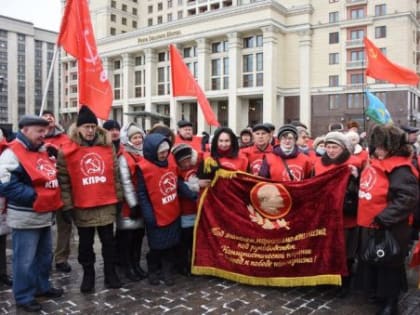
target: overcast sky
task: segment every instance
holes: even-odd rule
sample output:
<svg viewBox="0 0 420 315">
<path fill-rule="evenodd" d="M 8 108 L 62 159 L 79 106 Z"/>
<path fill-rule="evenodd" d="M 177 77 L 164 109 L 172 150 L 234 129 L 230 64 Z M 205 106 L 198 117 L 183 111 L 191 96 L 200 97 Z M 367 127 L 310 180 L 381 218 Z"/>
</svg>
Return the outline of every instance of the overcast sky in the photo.
<svg viewBox="0 0 420 315">
<path fill-rule="evenodd" d="M 35 27 L 41 28 L 58 32 L 61 21 L 61 0 L 0 0 L 0 15 L 1 15 L 27 21 L 33 23 Z"/>
</svg>

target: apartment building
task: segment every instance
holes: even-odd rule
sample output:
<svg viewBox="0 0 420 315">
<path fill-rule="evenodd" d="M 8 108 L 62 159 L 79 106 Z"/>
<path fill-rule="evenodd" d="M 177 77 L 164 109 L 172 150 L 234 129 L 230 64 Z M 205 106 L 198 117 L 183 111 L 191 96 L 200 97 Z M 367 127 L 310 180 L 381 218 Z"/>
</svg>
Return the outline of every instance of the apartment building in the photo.
<svg viewBox="0 0 420 315">
<path fill-rule="evenodd" d="M 420 91 L 418 87 L 391 84 L 365 77 L 363 73 L 366 66 L 362 37 L 367 36 L 394 62 L 418 72 L 420 68 L 420 0 L 329 0 L 321 1 L 297 0 L 90 0 L 90 9 L 100 54 L 114 90 L 113 118 L 126 122 L 134 120 L 147 129 L 160 120 L 174 127 L 180 117 L 193 121 L 197 131 L 209 131 L 195 99 L 190 97 L 171 97 L 168 45 L 175 44 L 181 52 L 186 63 L 205 92 L 221 124 L 230 126 L 236 133 L 246 126 L 261 122 L 271 122 L 278 126 L 286 122 L 298 119 L 309 126 L 314 136 L 325 132 L 329 123 L 356 120 L 363 126 L 363 109 L 368 106 L 362 91 L 369 89 L 385 102 L 395 122 L 401 124 L 420 125 L 419 104 Z M 62 112 L 66 121 L 71 121 L 77 109 L 77 62 L 64 55 L 62 61 L 63 94 Z"/>
<path fill-rule="evenodd" d="M 40 109 L 48 72 L 50 67 L 54 51 L 54 47 L 57 37 L 57 33 L 35 27 L 32 23 L 3 16 L 0 16 L 0 123 L 9 123 L 16 127 L 20 117 L 25 114 L 39 114 Z M 53 110 L 58 113 L 60 97 L 59 92 L 59 67 L 55 67 L 53 72 L 46 99 L 46 108 Z"/>
</svg>

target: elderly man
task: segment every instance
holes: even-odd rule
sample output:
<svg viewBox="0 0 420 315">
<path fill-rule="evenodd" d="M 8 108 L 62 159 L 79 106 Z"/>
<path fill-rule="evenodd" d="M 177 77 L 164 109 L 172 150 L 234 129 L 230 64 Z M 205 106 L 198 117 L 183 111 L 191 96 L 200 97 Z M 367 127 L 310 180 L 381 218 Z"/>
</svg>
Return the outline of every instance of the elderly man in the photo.
<svg viewBox="0 0 420 315">
<path fill-rule="evenodd" d="M 15 140 L 9 144 L 0 157 L 0 194 L 7 198 L 8 225 L 12 228 L 13 258 L 13 292 L 17 306 L 28 312 L 37 312 L 41 310 L 41 306 L 34 297 L 42 296 L 53 298 L 61 297 L 63 290 L 52 287 L 49 278 L 52 260 L 52 244 L 50 227 L 52 223 L 53 212 L 61 208 L 63 204 L 61 200 L 60 190 L 56 176 L 54 161 L 50 159 L 43 144 L 48 124 L 45 119 L 32 115 L 22 116 L 19 122 L 19 131 Z"/>
<path fill-rule="evenodd" d="M 66 273 L 71 272 L 71 267 L 68 262 L 68 260 L 70 253 L 70 245 L 72 229 L 72 224 L 64 221 L 62 215 L 62 211 L 57 211 L 56 216 L 56 228 L 57 234 L 56 241 L 56 245 L 54 253 L 54 257 L 56 270 Z M 42 118 L 46 119 L 49 123 L 45 140 L 47 151 L 57 157 L 58 149 L 60 148 L 70 141 L 63 128 L 56 123 L 56 119 L 54 113 L 48 110 L 44 110 L 42 114 Z"/>
<path fill-rule="evenodd" d="M 187 144 L 191 147 L 198 152 L 202 152 L 202 138 L 193 134 L 193 124 L 189 121 L 185 120 L 181 120 L 177 122 L 177 134 L 175 140 L 175 144 L 178 144 L 183 143 Z"/>
<path fill-rule="evenodd" d="M 79 112 L 76 125 L 71 127 L 70 134 L 71 143 L 60 149 L 57 160 L 57 166 L 64 204 L 63 217 L 70 222 L 70 214 L 72 214 L 78 230 L 79 238 L 78 261 L 82 265 L 84 273 L 80 289 L 81 293 L 89 293 L 94 290 L 95 282 L 95 254 L 93 248 L 95 231 L 97 231 L 102 245 L 102 253 L 104 264 L 105 285 L 109 288 L 121 288 L 121 282 L 115 270 L 116 247 L 113 229 L 113 224 L 116 219 L 116 205 L 122 198 L 122 191 L 118 171 L 118 164 L 111 140 L 105 129 L 98 127 L 97 117 L 88 107 L 82 106 Z"/>
</svg>

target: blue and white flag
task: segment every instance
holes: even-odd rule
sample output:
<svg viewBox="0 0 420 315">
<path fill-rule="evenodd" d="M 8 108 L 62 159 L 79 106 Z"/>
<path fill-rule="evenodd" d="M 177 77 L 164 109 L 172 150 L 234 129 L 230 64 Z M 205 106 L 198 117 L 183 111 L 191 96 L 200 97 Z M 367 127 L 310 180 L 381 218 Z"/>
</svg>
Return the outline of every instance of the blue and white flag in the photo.
<svg viewBox="0 0 420 315">
<path fill-rule="evenodd" d="M 369 102 L 368 108 L 367 109 L 365 113 L 369 117 L 374 121 L 379 124 L 387 124 L 392 123 L 392 119 L 390 114 L 385 105 L 380 99 L 370 92 L 366 91 L 366 94 L 368 98 Z"/>
</svg>

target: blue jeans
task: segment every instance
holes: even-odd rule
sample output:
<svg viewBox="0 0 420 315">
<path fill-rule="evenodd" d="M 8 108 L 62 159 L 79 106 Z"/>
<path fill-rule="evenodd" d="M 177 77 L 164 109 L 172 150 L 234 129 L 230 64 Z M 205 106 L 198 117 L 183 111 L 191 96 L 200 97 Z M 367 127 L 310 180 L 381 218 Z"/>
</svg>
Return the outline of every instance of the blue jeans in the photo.
<svg viewBox="0 0 420 315">
<path fill-rule="evenodd" d="M 13 293 L 17 304 L 25 304 L 33 300 L 36 293 L 42 293 L 47 292 L 50 288 L 49 275 L 50 275 L 52 260 L 52 247 L 51 230 L 49 226 L 44 228 L 28 229 L 12 229 L 13 257 L 12 261 L 13 273 Z"/>
</svg>

